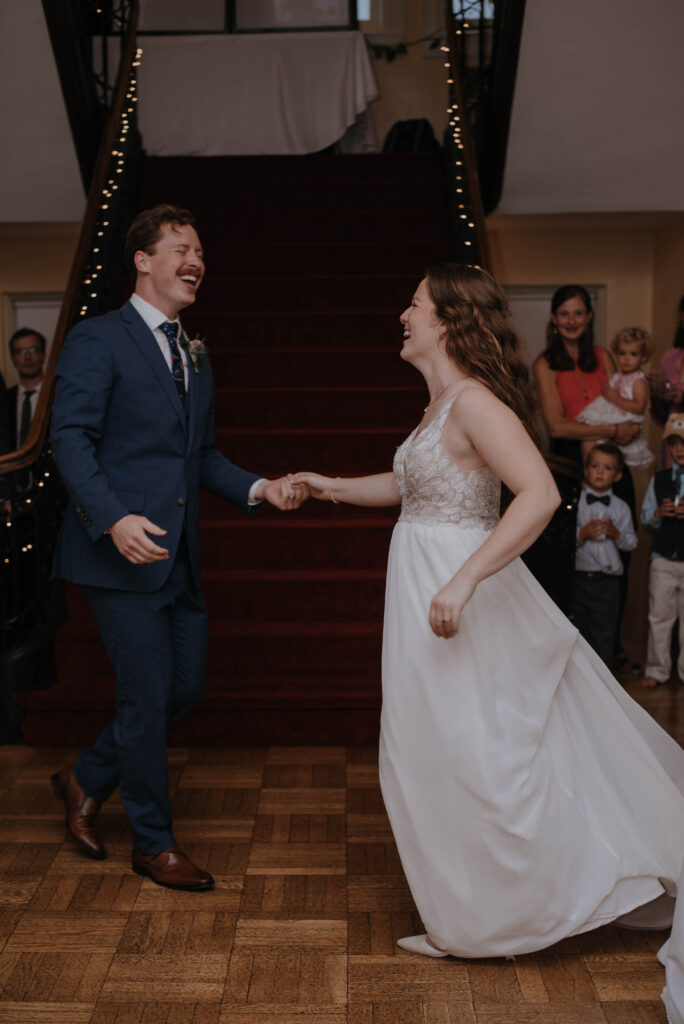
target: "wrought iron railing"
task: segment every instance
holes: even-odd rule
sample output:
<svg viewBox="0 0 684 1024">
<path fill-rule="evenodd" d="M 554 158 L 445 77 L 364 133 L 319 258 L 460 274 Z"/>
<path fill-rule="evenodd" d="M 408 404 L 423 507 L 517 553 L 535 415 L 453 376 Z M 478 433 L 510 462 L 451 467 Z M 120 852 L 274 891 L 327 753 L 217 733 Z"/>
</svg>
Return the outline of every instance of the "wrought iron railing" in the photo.
<svg viewBox="0 0 684 1024">
<path fill-rule="evenodd" d="M 82 7 L 89 37 L 92 42 L 89 51 L 90 56 L 89 71 L 101 111 L 108 113 L 112 106 L 116 84 L 116 77 L 125 52 L 125 44 L 136 4 L 136 0 L 76 0 Z"/>
<path fill-rule="evenodd" d="M 139 5 L 135 2 L 120 5 L 126 16 L 119 66 L 111 94 L 109 114 L 102 132 L 79 241 L 29 434 L 19 449 L 0 458 L 0 741 L 8 742 L 19 734 L 12 713 L 11 691 L 35 688 L 52 683 L 50 654 L 55 625 L 60 615 L 60 590 L 50 580 L 50 566 L 64 505 L 63 491 L 50 454 L 49 421 L 54 385 L 54 372 L 64 338 L 75 321 L 105 312 L 118 303 L 121 287 L 123 237 L 133 214 L 142 151 L 136 121 L 136 68 L 140 58 L 135 35 Z"/>
<path fill-rule="evenodd" d="M 445 0 L 446 44 L 443 48 L 446 58 L 445 63 L 449 93 L 448 122 L 445 138 L 445 156 L 449 194 L 452 256 L 456 261 L 473 264 L 488 268 L 490 264 L 488 241 L 475 152 L 473 144 L 469 114 L 464 91 L 463 50 L 460 40 L 462 32 L 452 12 L 452 0 Z"/>
<path fill-rule="evenodd" d="M 499 202 L 502 187 L 509 128 L 526 0 L 451 0 L 447 4 L 447 34 L 452 34 L 459 74 L 462 100 L 467 117 L 477 167 L 484 214 L 490 213 Z"/>
</svg>

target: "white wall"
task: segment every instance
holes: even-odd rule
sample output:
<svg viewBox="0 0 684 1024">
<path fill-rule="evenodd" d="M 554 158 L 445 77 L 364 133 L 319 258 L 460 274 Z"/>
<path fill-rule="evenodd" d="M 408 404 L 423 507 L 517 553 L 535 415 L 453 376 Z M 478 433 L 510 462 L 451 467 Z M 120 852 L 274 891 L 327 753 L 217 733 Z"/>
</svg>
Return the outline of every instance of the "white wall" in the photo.
<svg viewBox="0 0 684 1024">
<path fill-rule="evenodd" d="M 40 0 L 0 0 L 0 129 L 2 141 L 2 157 L 0 161 L 0 222 L 43 221 L 75 221 L 82 217 L 85 206 L 85 199 L 59 81 Z"/>
<path fill-rule="evenodd" d="M 503 194 L 497 213 L 548 213 L 606 211 L 676 211 L 684 209 L 682 107 L 684 92 L 684 62 L 681 55 L 684 36 L 684 2 L 678 0 L 527 0 L 508 148 Z"/>
</svg>

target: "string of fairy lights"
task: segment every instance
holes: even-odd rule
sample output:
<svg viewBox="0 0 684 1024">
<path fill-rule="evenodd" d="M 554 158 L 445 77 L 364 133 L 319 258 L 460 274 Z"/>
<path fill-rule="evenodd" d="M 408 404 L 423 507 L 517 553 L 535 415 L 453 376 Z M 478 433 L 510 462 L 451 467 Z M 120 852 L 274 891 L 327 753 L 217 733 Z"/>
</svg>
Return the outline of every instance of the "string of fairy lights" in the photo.
<svg viewBox="0 0 684 1024">
<path fill-rule="evenodd" d="M 476 243 L 475 223 L 472 209 L 469 202 L 464 173 L 464 146 L 462 134 L 462 116 L 467 118 L 467 112 L 461 109 L 455 99 L 454 80 L 453 75 L 459 71 L 452 68 L 451 59 L 447 59 L 444 63 L 448 75 L 447 80 L 450 103 L 447 109 L 448 123 L 454 145 L 454 172 L 452 176 L 456 199 L 457 216 L 461 224 L 461 239 L 464 246 L 473 247 Z M 463 32 L 469 28 L 469 23 L 463 22 L 461 27 L 455 29 L 456 36 L 462 36 Z M 441 50 L 448 55 L 450 51 L 448 46 L 442 46 Z"/>
<path fill-rule="evenodd" d="M 32 505 L 32 493 L 34 488 L 52 487 L 50 468 L 45 468 L 49 463 L 51 452 L 49 447 L 36 461 L 28 472 L 28 490 L 24 494 L 20 491 L 12 495 L 11 501 L 4 502 L 3 518 L 2 522 L 7 531 L 11 530 L 13 519 L 13 514 Z M 2 564 L 9 565 L 12 561 L 9 550 L 10 540 L 10 534 L 6 533 L 2 538 Z M 16 548 L 20 554 L 28 554 L 34 550 L 34 543 L 28 538 Z"/>
<path fill-rule="evenodd" d="M 106 232 L 112 225 L 112 209 L 120 186 L 118 176 L 122 174 L 132 145 L 135 127 L 135 105 L 138 101 L 136 70 L 141 64 L 142 49 L 138 48 L 132 61 L 124 104 L 109 164 L 106 184 L 102 187 L 93 241 L 82 285 L 83 300 L 77 314 L 79 318 L 86 318 L 96 310 L 102 274 L 105 269 L 102 254 L 106 241 Z M 10 502 L 0 502 L 0 522 L 5 529 L 11 530 L 13 518 L 23 509 L 32 504 L 32 498 L 35 488 L 50 487 L 52 483 L 48 448 L 31 467 L 28 489 L 13 494 Z M 9 538 L 8 534 L 0 538 L 0 564 L 8 565 L 11 561 Z M 17 548 L 19 553 L 27 555 L 35 548 L 31 540 L 27 540 Z"/>
<path fill-rule="evenodd" d="M 142 48 L 137 48 L 130 70 L 128 85 L 115 144 L 116 148 L 112 149 L 106 184 L 102 187 L 100 203 L 96 220 L 94 239 L 82 284 L 83 300 L 78 313 L 79 318 L 86 318 L 93 313 L 99 294 L 99 279 L 104 269 L 101 253 L 106 241 L 105 235 L 112 223 L 110 210 L 120 187 L 117 176 L 123 174 L 128 152 L 131 145 L 135 127 L 135 105 L 138 101 L 136 69 L 140 66 L 143 52 Z"/>
</svg>

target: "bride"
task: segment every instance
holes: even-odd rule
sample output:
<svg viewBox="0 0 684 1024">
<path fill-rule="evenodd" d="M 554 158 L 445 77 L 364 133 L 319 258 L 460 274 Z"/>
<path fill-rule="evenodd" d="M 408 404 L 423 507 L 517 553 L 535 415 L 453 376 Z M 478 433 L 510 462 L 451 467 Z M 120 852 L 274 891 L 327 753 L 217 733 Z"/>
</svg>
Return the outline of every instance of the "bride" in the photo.
<svg viewBox="0 0 684 1024">
<path fill-rule="evenodd" d="M 486 957 L 527 953 L 619 918 L 637 927 L 664 927 L 670 922 L 684 848 L 684 753 L 624 691 L 518 558 L 543 530 L 560 502 L 556 486 L 533 439 L 533 406 L 527 369 L 507 317 L 504 293 L 488 273 L 476 267 L 442 264 L 428 270 L 401 319 L 404 330 L 402 356 L 423 374 L 431 397 L 421 422 L 396 452 L 393 472 L 348 480 L 301 472 L 295 477 L 319 499 L 363 505 L 402 505 L 389 554 L 383 648 L 383 703 L 379 760 L 382 792 L 405 872 L 427 934 L 398 940 L 401 947 L 430 956 Z M 499 519 L 500 481 L 514 496 Z"/>
</svg>

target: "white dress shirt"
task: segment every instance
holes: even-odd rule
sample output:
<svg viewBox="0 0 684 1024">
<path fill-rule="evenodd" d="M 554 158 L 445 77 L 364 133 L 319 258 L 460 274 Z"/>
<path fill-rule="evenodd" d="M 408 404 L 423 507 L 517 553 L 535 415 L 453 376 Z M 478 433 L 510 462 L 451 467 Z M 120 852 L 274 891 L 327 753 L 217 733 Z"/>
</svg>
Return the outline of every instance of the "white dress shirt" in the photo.
<svg viewBox="0 0 684 1024">
<path fill-rule="evenodd" d="M 608 496 L 610 500 L 607 506 L 600 502 L 587 504 L 587 493 L 594 493 L 584 485 L 579 501 L 577 519 L 577 545 L 575 567 L 576 571 L 589 572 L 598 572 L 610 575 L 622 575 L 624 570 L 618 550 L 630 551 L 636 547 L 637 539 L 633 526 L 631 513 L 628 505 L 611 491 L 603 492 L 598 497 Z M 608 537 L 580 541 L 579 536 L 580 529 L 593 520 L 607 518 L 611 520 L 620 533 L 619 539 L 615 541 Z"/>
<path fill-rule="evenodd" d="M 170 374 L 172 371 L 172 358 L 168 338 L 161 329 L 160 325 L 168 321 L 178 325 L 177 339 L 182 338 L 182 328 L 178 316 L 171 320 L 160 311 L 135 293 L 130 297 L 130 302 L 152 332 L 159 346 L 161 352 L 168 366 Z M 183 365 L 186 390 L 188 385 L 188 359 L 187 352 L 184 346 L 178 345 Z"/>
<path fill-rule="evenodd" d="M 21 383 L 18 383 L 16 419 L 16 430 L 17 444 L 20 437 L 24 397 L 27 391 L 32 391 L 34 392 L 29 399 L 31 414 L 31 422 L 34 415 L 42 381 L 28 388 L 23 387 Z"/>
<path fill-rule="evenodd" d="M 177 315 L 172 321 L 161 312 L 137 294 L 133 293 L 130 298 L 131 304 L 153 334 L 159 346 L 161 352 L 167 364 L 170 373 L 172 373 L 172 358 L 168 338 L 161 329 L 160 324 L 167 322 L 172 322 L 178 325 L 177 339 L 182 338 L 182 326 Z M 186 390 L 188 386 L 188 358 L 187 351 L 184 346 L 178 345 L 183 365 Z M 260 504 L 262 499 L 255 499 L 254 494 L 257 487 L 265 478 L 263 478 L 254 482 L 250 488 L 248 498 L 248 505 L 255 505 Z"/>
</svg>

